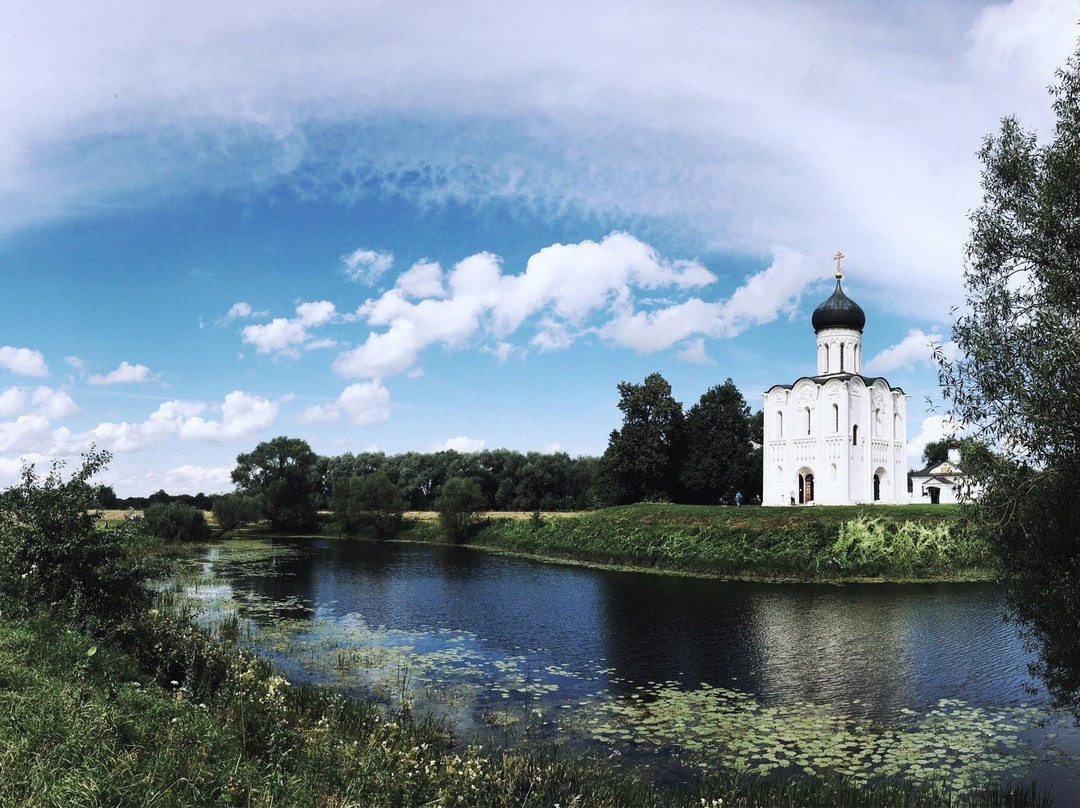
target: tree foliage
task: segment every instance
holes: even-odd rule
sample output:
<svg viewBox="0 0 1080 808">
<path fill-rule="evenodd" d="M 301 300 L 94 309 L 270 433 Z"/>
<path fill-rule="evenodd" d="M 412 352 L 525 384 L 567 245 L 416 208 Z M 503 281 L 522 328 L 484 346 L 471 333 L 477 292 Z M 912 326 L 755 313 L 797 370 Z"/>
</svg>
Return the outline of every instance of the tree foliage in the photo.
<svg viewBox="0 0 1080 808">
<path fill-rule="evenodd" d="M 352 534 L 361 531 L 370 531 L 378 539 L 390 538 L 401 528 L 405 499 L 386 473 L 382 471 L 375 471 L 362 476 L 352 475 L 340 480 L 334 487 L 330 504 L 335 516 L 343 525 L 347 533 Z"/>
<path fill-rule="evenodd" d="M 681 404 L 673 398 L 670 384 L 658 373 L 652 373 L 640 385 L 622 381 L 618 386 L 620 397 L 619 408 L 623 414 L 622 428 L 611 432 L 607 449 L 601 459 L 598 472 L 605 499 L 614 504 L 653 500 L 671 500 L 677 498 L 679 476 L 685 443 L 685 419 Z"/>
<path fill-rule="evenodd" d="M 143 515 L 143 525 L 148 534 L 163 541 L 176 542 L 201 542 L 209 540 L 211 532 L 203 511 L 195 507 L 175 502 L 168 503 L 155 503 L 145 509 Z"/>
<path fill-rule="evenodd" d="M 132 616 L 137 609 L 150 601 L 144 573 L 132 553 L 138 538 L 130 522 L 104 528 L 96 526 L 96 493 L 87 480 L 106 466 L 111 456 L 107 452 L 92 450 L 85 455 L 81 468 L 65 481 L 61 464 L 56 464 L 42 479 L 31 465 L 23 468 L 21 484 L 0 493 L 0 609 L 6 614 L 29 614 L 42 611 L 101 633 Z"/>
<path fill-rule="evenodd" d="M 259 500 L 254 496 L 236 493 L 231 493 L 214 497 L 212 504 L 212 511 L 215 522 L 222 533 L 232 531 L 251 523 L 258 521 L 262 515 L 262 510 Z"/>
<path fill-rule="evenodd" d="M 686 501 L 697 504 L 718 504 L 732 499 L 745 486 L 752 467 L 751 414 L 744 398 L 729 377 L 723 384 L 710 388 L 686 414 L 686 453 L 681 475 Z"/>
<path fill-rule="evenodd" d="M 259 444 L 252 452 L 239 455 L 231 477 L 240 492 L 258 497 L 265 517 L 269 519 L 274 533 L 308 528 L 315 523 L 320 496 L 323 487 L 319 459 L 305 440 L 281 436 Z"/>
<path fill-rule="evenodd" d="M 466 538 L 470 530 L 476 523 L 478 514 L 485 508 L 486 502 L 477 480 L 454 477 L 446 481 L 435 500 L 435 508 L 438 513 L 440 524 L 449 540 L 455 542 L 459 542 Z"/>
<path fill-rule="evenodd" d="M 1042 145 L 1012 117 L 1004 119 L 999 133 L 986 138 L 981 150 L 983 202 L 973 214 L 965 274 L 968 307 L 954 325 L 953 338 L 961 352 L 958 359 L 941 361 L 941 381 L 954 417 L 977 430 L 976 436 L 995 449 L 964 457 L 964 469 L 986 488 L 976 504 L 976 513 L 1000 555 L 1012 611 L 1027 629 L 1039 654 L 1036 668 L 1058 700 L 1080 713 L 1080 510 L 1076 493 L 1080 488 L 1080 50 L 1060 72 L 1052 90 L 1057 121 L 1053 139 Z"/>
</svg>

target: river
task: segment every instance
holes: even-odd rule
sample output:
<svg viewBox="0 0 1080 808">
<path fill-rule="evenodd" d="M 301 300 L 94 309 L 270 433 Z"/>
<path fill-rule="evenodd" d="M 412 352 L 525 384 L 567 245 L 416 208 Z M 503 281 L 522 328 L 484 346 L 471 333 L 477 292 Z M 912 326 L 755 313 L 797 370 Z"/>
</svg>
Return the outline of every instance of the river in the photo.
<svg viewBox="0 0 1080 808">
<path fill-rule="evenodd" d="M 765 584 L 554 565 L 448 547 L 337 541 L 243 542 L 203 547 L 192 562 L 186 589 L 209 623 L 234 614 L 253 643 L 269 653 L 290 678 L 307 677 L 445 719 L 464 739 L 520 743 L 561 739 L 571 747 L 610 757 L 619 765 L 651 768 L 671 779 L 723 765 L 742 765 L 755 772 L 836 771 L 858 779 L 882 776 L 939 778 L 958 790 L 988 778 L 1035 778 L 1060 804 L 1080 795 L 1080 736 L 1070 716 L 1052 710 L 1047 696 L 1027 675 L 1028 656 L 1015 626 L 1004 621 L 1003 595 L 990 584 Z"/>
</svg>

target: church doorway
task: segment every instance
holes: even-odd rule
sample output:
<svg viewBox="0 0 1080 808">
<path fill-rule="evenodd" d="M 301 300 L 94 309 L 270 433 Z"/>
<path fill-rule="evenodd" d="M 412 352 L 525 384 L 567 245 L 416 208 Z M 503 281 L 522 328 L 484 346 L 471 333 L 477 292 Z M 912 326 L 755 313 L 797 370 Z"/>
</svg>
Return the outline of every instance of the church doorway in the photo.
<svg viewBox="0 0 1080 808">
<path fill-rule="evenodd" d="M 798 501 L 801 504 L 808 504 L 814 501 L 814 476 L 812 472 L 800 472 L 799 476 Z"/>
<path fill-rule="evenodd" d="M 881 495 L 880 489 L 881 487 L 881 477 L 877 474 L 873 474 L 873 501 L 880 501 Z"/>
<path fill-rule="evenodd" d="M 930 498 L 930 503 L 934 505 L 940 504 L 940 488 L 935 486 L 927 488 Z"/>
</svg>

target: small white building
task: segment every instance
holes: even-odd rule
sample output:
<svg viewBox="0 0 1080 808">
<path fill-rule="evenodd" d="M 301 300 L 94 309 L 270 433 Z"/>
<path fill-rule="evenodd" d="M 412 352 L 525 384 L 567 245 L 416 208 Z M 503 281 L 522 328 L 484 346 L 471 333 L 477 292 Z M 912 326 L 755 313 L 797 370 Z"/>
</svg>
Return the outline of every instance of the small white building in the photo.
<svg viewBox="0 0 1080 808">
<path fill-rule="evenodd" d="M 868 503 L 908 503 L 906 394 L 883 378 L 861 376 L 861 340 L 866 314 L 841 289 L 840 253 L 837 253 L 836 287 L 831 296 L 815 309 L 812 319 L 817 345 L 817 375 L 800 378 L 791 384 L 774 386 L 764 393 L 764 440 L 763 505 L 814 504 L 838 505 Z"/>
<path fill-rule="evenodd" d="M 959 450 L 950 449 L 947 460 L 943 463 L 932 465 L 911 474 L 911 502 L 926 504 L 948 504 L 960 502 L 964 498 L 970 499 L 978 492 L 966 477 L 962 468 Z"/>
</svg>

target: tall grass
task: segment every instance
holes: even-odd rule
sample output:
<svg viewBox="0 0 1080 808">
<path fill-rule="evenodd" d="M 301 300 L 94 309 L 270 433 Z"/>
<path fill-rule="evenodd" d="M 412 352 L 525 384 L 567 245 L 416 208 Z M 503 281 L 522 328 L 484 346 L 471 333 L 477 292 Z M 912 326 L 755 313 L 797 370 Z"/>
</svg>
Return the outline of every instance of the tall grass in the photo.
<svg viewBox="0 0 1080 808">
<path fill-rule="evenodd" d="M 950 509 L 846 508 L 717 508 L 652 505 L 609 509 L 576 517 L 541 520 L 492 519 L 472 539 L 473 544 L 541 556 L 623 566 L 746 577 L 779 577 L 805 579 L 989 577 L 993 574 L 992 557 L 985 542 Z"/>
</svg>

